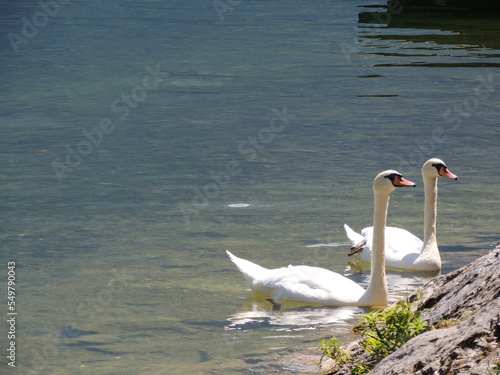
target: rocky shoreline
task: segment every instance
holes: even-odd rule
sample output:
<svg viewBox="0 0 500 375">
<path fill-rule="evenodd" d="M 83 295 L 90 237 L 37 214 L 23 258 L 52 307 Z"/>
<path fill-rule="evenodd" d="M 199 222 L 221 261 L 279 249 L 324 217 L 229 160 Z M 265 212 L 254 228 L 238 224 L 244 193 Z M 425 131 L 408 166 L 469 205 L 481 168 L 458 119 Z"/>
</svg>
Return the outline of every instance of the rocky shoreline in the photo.
<svg viewBox="0 0 500 375">
<path fill-rule="evenodd" d="M 421 313 L 422 319 L 426 320 L 433 329 L 423 333 L 412 339 L 382 361 L 369 373 L 375 375 L 401 375 L 468 374 L 481 375 L 498 374 L 500 370 L 500 241 L 495 248 L 487 254 L 471 263 L 453 272 L 436 277 L 408 298 Z M 332 374 L 343 375 L 351 374 L 351 368 L 348 364 L 340 368 L 332 358 L 323 357 L 318 374 L 324 375 Z M 350 353 L 354 362 L 359 361 L 364 362 L 368 357 L 357 341 L 346 346 L 346 351 Z"/>
</svg>

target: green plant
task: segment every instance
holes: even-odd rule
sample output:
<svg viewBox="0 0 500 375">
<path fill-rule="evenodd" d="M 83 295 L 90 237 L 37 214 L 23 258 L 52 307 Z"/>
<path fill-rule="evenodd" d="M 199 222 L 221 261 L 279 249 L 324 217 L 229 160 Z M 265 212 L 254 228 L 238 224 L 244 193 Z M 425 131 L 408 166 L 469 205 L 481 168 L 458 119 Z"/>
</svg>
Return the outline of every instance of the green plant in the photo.
<svg viewBox="0 0 500 375">
<path fill-rule="evenodd" d="M 351 375 L 363 375 L 368 373 L 374 366 L 375 365 L 369 364 L 359 364 L 351 370 Z"/>
<path fill-rule="evenodd" d="M 323 351 L 323 356 L 327 356 L 334 359 L 338 364 L 340 366 L 344 365 L 350 361 L 350 355 L 345 352 L 340 346 L 341 343 L 337 341 L 337 337 L 332 337 L 331 340 L 322 340 L 319 344 L 320 349 Z"/>
<path fill-rule="evenodd" d="M 371 358 L 362 363 L 358 361 L 353 362 L 350 354 L 346 353 L 340 346 L 335 336 L 330 340 L 322 340 L 319 344 L 320 349 L 323 351 L 323 355 L 334 359 L 339 367 L 349 364 L 351 364 L 351 375 L 362 375 L 366 374 L 373 369 L 378 362 L 399 348 L 407 341 L 430 328 L 426 322 L 420 319 L 420 312 L 412 310 L 412 304 L 405 300 L 401 300 L 394 306 L 381 310 L 370 313 L 361 318 L 360 323 L 355 328 L 356 333 L 359 333 L 362 337 L 360 345 L 367 353 L 371 354 Z M 497 371 L 494 375 L 500 375 Z"/>
<path fill-rule="evenodd" d="M 489 371 L 492 375 L 496 375 L 500 374 L 500 364 L 499 366 L 498 364 L 493 367 L 489 369 Z"/>
<path fill-rule="evenodd" d="M 381 360 L 396 350 L 409 340 L 428 329 L 427 322 L 420 320 L 420 312 L 411 310 L 412 304 L 407 301 L 403 300 L 397 304 L 384 310 L 372 312 L 363 317 L 360 323 L 360 329 L 361 333 L 364 338 L 361 343 L 364 350 L 372 355 L 377 362 Z"/>
</svg>

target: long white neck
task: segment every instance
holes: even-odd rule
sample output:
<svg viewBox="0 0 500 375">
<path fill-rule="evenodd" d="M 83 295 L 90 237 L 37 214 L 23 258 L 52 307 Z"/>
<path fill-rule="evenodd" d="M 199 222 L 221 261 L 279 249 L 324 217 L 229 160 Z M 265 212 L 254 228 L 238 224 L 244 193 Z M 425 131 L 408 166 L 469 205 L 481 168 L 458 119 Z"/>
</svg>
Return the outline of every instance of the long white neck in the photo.
<svg viewBox="0 0 500 375">
<path fill-rule="evenodd" d="M 438 177 L 423 177 L 425 194 L 424 213 L 424 241 L 423 248 L 417 262 L 431 262 L 436 265 L 436 268 L 439 269 L 441 265 L 441 260 L 437 244 L 436 231 L 437 205 L 437 200 L 438 190 L 437 183 Z"/>
<path fill-rule="evenodd" d="M 374 218 L 371 263 L 371 278 L 368 286 L 360 301 L 372 306 L 383 306 L 387 305 L 388 299 L 388 290 L 385 271 L 385 230 L 389 199 L 389 192 L 374 191 Z"/>
</svg>

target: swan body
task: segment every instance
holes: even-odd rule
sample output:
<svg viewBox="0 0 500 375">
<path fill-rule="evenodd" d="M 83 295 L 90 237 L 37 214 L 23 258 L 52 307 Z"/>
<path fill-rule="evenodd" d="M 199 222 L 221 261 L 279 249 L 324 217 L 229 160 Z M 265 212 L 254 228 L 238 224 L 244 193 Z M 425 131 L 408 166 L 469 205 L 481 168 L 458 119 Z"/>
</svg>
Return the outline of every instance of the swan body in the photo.
<svg viewBox="0 0 500 375">
<path fill-rule="evenodd" d="M 373 187 L 375 199 L 372 262 L 372 269 L 370 282 L 366 290 L 353 281 L 337 273 L 318 267 L 302 266 L 291 266 L 274 269 L 268 269 L 244 259 L 239 258 L 226 250 L 230 259 L 238 268 L 249 284 L 252 292 L 269 295 L 274 299 L 339 306 L 386 306 L 388 298 L 388 293 L 385 275 L 384 257 L 384 234 L 387 211 L 390 193 L 398 186 L 416 186 L 411 182 L 406 180 L 396 171 L 390 170 L 380 173 L 374 180 Z"/>
<path fill-rule="evenodd" d="M 434 261 L 429 262 L 426 268 L 421 259 L 417 261 L 423 246 L 423 241 L 408 231 L 404 229 L 396 227 L 386 227 L 386 236 L 385 240 L 386 246 L 386 267 L 396 268 L 415 267 L 411 269 L 423 269 L 431 270 L 441 264 L 436 255 L 433 257 Z M 373 235 L 373 227 L 369 227 L 362 229 L 361 234 L 357 233 L 344 223 L 344 228 L 349 239 L 353 245 L 350 255 L 356 254 L 357 258 L 370 264 L 371 258 Z M 356 252 L 359 248 L 362 251 Z"/>
<path fill-rule="evenodd" d="M 328 304 L 340 306 L 345 305 L 353 305 L 359 300 L 365 291 L 360 285 L 349 279 L 339 274 L 320 267 L 302 266 L 290 266 L 274 269 L 269 269 L 262 267 L 247 260 L 239 258 L 226 250 L 231 260 L 238 268 L 250 285 L 251 290 L 255 293 L 270 295 L 273 299 L 280 300 L 284 300 L 308 303 L 315 303 Z"/>
<path fill-rule="evenodd" d="M 437 180 L 440 175 L 455 180 L 459 178 L 450 172 L 442 160 L 434 158 L 423 164 L 422 172 L 425 194 L 424 219 L 424 242 L 407 230 L 395 227 L 386 227 L 385 236 L 386 266 L 392 268 L 423 271 L 441 271 L 441 259 L 436 238 L 437 194 Z M 363 261 L 370 262 L 373 242 L 373 227 L 364 228 L 360 234 L 351 229 L 348 225 L 344 224 L 345 231 L 353 246 L 348 255 L 354 255 Z"/>
</svg>

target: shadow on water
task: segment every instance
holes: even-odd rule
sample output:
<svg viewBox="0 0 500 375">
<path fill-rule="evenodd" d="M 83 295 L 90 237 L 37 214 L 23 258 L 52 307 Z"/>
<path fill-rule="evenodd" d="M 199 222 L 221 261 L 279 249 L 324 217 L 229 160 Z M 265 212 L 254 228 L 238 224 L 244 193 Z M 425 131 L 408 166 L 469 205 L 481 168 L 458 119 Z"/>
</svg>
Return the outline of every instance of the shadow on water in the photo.
<svg viewBox="0 0 500 375">
<path fill-rule="evenodd" d="M 377 47 L 377 51 L 368 52 L 370 55 L 420 57 L 463 58 L 464 61 L 433 61 L 378 64 L 374 66 L 416 66 L 439 67 L 500 67 L 500 62 L 491 60 L 499 57 L 500 41 L 500 3 L 488 6 L 479 2 L 459 1 L 389 1 L 387 6 L 362 6 L 366 9 L 376 9 L 376 11 L 363 11 L 358 14 L 360 28 L 359 37 L 361 46 Z M 471 61 L 467 59 L 472 57 L 478 60 Z M 390 48 L 396 46 L 396 51 Z M 472 7 L 468 6 L 473 3 Z"/>
</svg>

